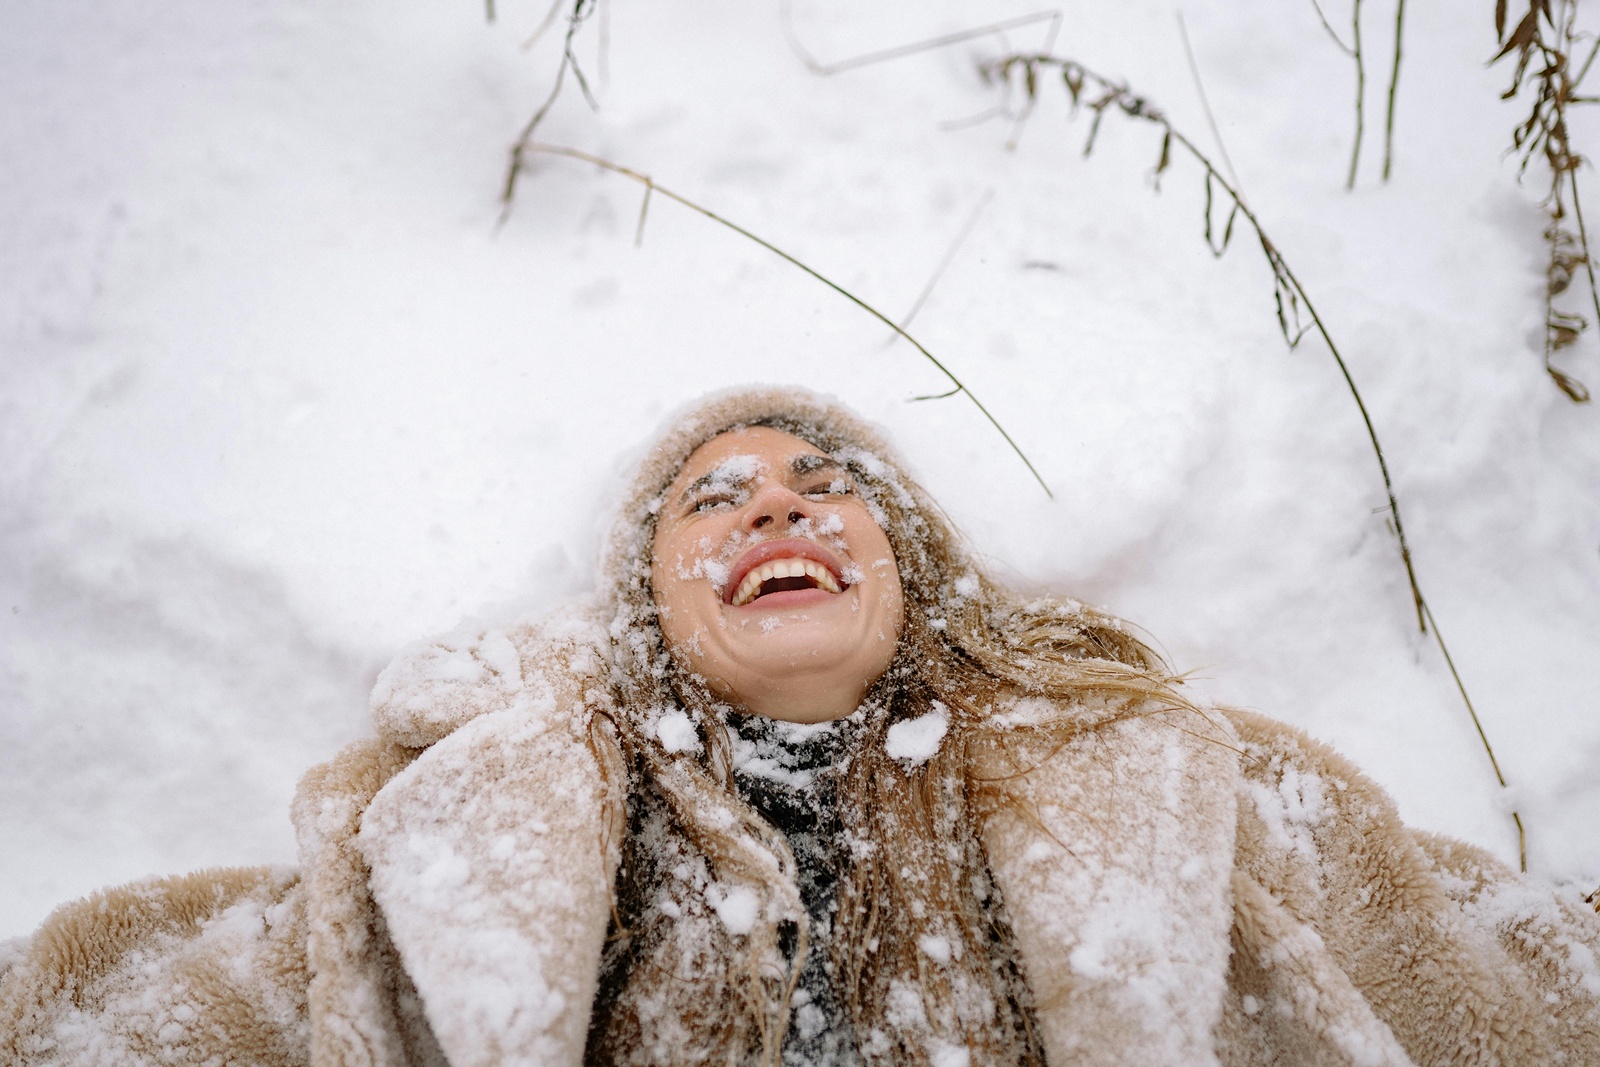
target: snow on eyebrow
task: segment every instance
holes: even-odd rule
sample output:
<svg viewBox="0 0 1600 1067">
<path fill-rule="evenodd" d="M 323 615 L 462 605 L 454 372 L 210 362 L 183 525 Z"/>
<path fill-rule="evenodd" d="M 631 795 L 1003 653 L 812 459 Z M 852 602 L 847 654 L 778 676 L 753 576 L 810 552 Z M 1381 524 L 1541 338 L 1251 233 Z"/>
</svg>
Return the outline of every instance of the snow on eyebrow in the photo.
<svg viewBox="0 0 1600 1067">
<path fill-rule="evenodd" d="M 718 492 L 730 492 L 741 488 L 755 478 L 762 467 L 760 457 L 750 454 L 734 454 L 723 459 L 710 470 L 696 479 L 687 487 L 682 496 L 686 499 L 703 490 Z"/>
<path fill-rule="evenodd" d="M 802 453 L 794 457 L 790 463 L 791 470 L 794 474 L 803 476 L 822 470 L 842 468 L 842 464 L 828 455 L 809 453 Z"/>
</svg>

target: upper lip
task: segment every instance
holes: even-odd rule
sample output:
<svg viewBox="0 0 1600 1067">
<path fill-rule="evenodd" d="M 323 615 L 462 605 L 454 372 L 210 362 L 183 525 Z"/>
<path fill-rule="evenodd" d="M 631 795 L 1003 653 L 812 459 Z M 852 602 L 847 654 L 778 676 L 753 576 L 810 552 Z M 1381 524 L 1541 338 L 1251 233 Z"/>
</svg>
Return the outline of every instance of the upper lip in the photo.
<svg viewBox="0 0 1600 1067">
<path fill-rule="evenodd" d="M 745 577 L 754 569 L 772 560 L 798 558 L 812 561 L 825 567 L 842 589 L 847 587 L 838 557 L 816 542 L 801 538 L 782 538 L 762 541 L 744 552 L 735 562 L 730 571 L 723 593 L 724 603 L 731 603 Z"/>
</svg>

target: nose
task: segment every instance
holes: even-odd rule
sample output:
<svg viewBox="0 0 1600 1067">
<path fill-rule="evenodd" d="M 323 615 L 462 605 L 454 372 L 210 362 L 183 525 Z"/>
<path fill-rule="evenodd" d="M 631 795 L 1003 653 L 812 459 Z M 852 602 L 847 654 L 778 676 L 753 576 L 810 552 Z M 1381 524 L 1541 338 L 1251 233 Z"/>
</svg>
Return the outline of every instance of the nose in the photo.
<svg viewBox="0 0 1600 1067">
<path fill-rule="evenodd" d="M 809 517 L 810 501 L 776 480 L 768 480 L 752 496 L 747 506 L 744 523 L 751 531 L 768 529 L 781 519 L 791 526 Z"/>
</svg>

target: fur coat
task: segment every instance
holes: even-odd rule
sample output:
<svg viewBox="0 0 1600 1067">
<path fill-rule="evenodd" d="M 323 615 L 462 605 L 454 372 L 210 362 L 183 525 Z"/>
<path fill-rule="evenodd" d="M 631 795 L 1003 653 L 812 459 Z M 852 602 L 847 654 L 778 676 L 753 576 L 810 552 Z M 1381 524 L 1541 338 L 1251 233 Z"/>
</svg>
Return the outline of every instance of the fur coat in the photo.
<svg viewBox="0 0 1600 1067">
<path fill-rule="evenodd" d="M 355 744 L 302 780 L 293 808 L 300 867 L 212 870 L 106 890 L 58 909 L 30 939 L 0 949 L 0 1062 L 8 1065 L 480 1065 L 581 1063 L 609 913 L 622 804 L 589 745 L 585 693 L 603 675 L 603 632 L 578 619 L 476 634 L 414 649 L 385 671 L 374 694 L 376 738 Z M 1019 802 L 988 820 L 982 839 L 1008 911 L 1050 1063 L 1156 1065 L 1600 1065 L 1600 919 L 1467 844 L 1405 829 L 1385 793 L 1329 748 L 1264 717 L 1228 712 L 1206 735 L 1153 714 L 1089 730 L 1058 752 L 1009 753 L 1036 771 L 1016 779 Z"/>
</svg>

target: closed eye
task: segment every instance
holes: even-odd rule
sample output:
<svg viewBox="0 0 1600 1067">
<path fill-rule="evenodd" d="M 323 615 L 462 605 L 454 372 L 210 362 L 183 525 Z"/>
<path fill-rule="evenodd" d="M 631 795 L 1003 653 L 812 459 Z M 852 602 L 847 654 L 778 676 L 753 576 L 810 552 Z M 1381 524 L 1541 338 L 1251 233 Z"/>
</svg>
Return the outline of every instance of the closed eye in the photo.
<svg viewBox="0 0 1600 1067">
<path fill-rule="evenodd" d="M 819 484 L 805 491 L 802 495 L 809 497 L 817 497 L 831 495 L 845 495 L 853 492 L 853 487 L 847 482 L 842 479 L 836 479 L 831 482 Z"/>
<path fill-rule="evenodd" d="M 695 500 L 689 509 L 691 513 L 702 513 L 717 510 L 735 503 L 734 497 L 729 494 L 712 494 Z"/>
</svg>

